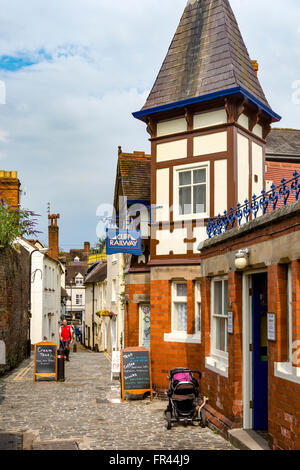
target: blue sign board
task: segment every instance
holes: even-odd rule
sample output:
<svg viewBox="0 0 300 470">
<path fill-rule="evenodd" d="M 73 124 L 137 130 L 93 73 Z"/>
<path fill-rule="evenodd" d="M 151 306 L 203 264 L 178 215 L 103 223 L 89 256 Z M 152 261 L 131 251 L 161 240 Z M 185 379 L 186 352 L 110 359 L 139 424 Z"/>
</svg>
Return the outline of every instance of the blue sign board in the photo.
<svg viewBox="0 0 300 470">
<path fill-rule="evenodd" d="M 142 248 L 141 244 L 142 240 L 140 231 L 127 230 L 111 229 L 107 229 L 106 246 L 106 254 L 108 255 L 120 253 L 127 253 L 139 256 L 142 254 Z"/>
</svg>

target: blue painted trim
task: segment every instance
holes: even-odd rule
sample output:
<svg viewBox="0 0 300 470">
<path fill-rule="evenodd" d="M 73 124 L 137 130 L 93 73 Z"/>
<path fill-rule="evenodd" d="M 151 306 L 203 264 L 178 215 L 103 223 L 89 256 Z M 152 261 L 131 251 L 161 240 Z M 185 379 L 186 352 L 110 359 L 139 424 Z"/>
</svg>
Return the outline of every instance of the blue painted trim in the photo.
<svg viewBox="0 0 300 470">
<path fill-rule="evenodd" d="M 145 206 L 150 206 L 150 201 L 146 200 L 127 200 L 127 206 L 129 206 L 137 204 L 141 204 Z"/>
<path fill-rule="evenodd" d="M 205 102 L 224 97 L 236 94 L 241 94 L 247 98 L 250 102 L 254 104 L 272 118 L 272 120 L 276 122 L 281 120 L 281 116 L 280 116 L 273 111 L 266 105 L 242 87 L 238 86 L 233 88 L 212 93 L 201 96 L 180 101 L 160 106 L 139 111 L 133 113 L 133 116 L 138 119 L 155 114 L 165 111 L 173 110 L 190 105 Z"/>
</svg>

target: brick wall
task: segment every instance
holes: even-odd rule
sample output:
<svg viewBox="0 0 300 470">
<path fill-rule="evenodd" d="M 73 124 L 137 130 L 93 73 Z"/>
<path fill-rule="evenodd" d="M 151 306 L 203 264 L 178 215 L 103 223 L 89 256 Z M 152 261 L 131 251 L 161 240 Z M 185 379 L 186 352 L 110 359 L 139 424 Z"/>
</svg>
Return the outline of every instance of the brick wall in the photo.
<svg viewBox="0 0 300 470">
<path fill-rule="evenodd" d="M 139 304 L 134 301 L 134 295 L 150 295 L 150 288 L 149 284 L 130 284 L 125 286 L 125 293 L 128 299 L 128 302 L 125 307 L 125 347 L 139 347 Z"/>
<path fill-rule="evenodd" d="M 6 365 L 0 365 L 0 375 L 8 370 L 26 357 L 27 351 L 27 337 L 28 327 L 27 314 L 29 290 L 28 271 L 29 273 L 29 256 L 24 248 L 20 247 L 16 249 L 10 248 L 0 249 L 0 340 L 5 342 L 6 350 Z"/>
<path fill-rule="evenodd" d="M 273 445 L 275 449 L 300 450 L 300 385 L 274 376 L 274 362 L 285 362 L 287 359 L 287 269 L 285 265 L 273 265 L 268 268 L 268 307 L 270 312 L 276 312 L 277 322 L 277 339 L 276 343 L 269 342 L 269 432 L 273 438 Z M 292 293 L 293 315 L 293 330 L 294 336 L 293 340 L 300 339 L 299 330 L 297 332 L 297 321 L 299 321 L 300 291 L 300 261 L 292 261 Z"/>
<path fill-rule="evenodd" d="M 240 273 L 229 273 L 228 280 L 228 296 L 229 310 L 233 312 L 234 322 L 234 335 L 228 335 L 228 355 L 229 359 L 228 378 L 211 371 L 205 367 L 204 358 L 210 355 L 210 329 L 211 307 L 211 281 L 207 278 L 201 279 L 202 305 L 202 341 L 200 350 L 201 364 L 201 369 L 203 373 L 201 388 L 202 393 L 210 398 L 208 408 L 210 420 L 220 429 L 224 431 L 229 428 L 242 426 L 243 403 L 242 392 L 242 277 Z"/>
<path fill-rule="evenodd" d="M 201 356 L 199 344 L 192 344 L 168 342 L 164 342 L 164 333 L 171 333 L 171 313 L 172 309 L 171 302 L 171 282 L 167 280 L 159 280 L 155 281 L 151 280 L 151 340 L 152 362 L 152 374 L 154 387 L 158 389 L 167 389 L 169 385 L 167 374 L 170 369 L 177 367 L 186 367 L 195 369 L 199 369 Z M 194 326 L 194 304 L 193 281 L 187 281 L 188 299 L 188 333 L 192 335 Z"/>
</svg>

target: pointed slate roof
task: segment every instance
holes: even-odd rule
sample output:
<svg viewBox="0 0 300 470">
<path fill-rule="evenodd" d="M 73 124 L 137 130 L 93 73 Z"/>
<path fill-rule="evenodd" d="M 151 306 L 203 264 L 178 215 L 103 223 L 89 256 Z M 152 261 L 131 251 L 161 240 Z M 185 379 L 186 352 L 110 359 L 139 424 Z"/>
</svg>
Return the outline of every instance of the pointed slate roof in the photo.
<svg viewBox="0 0 300 470">
<path fill-rule="evenodd" d="M 141 112 L 133 114 L 137 118 L 147 110 L 204 96 L 208 96 L 220 91 L 243 89 L 261 103 L 263 107 L 270 108 L 256 74 L 254 70 L 235 17 L 228 0 L 189 0 L 167 54 L 151 92 Z"/>
</svg>

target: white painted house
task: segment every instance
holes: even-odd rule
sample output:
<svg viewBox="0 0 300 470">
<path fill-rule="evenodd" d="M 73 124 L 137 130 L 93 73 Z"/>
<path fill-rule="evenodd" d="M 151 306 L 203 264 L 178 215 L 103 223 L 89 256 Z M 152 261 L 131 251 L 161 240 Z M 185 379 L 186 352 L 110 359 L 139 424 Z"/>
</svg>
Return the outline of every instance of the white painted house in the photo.
<svg viewBox="0 0 300 470">
<path fill-rule="evenodd" d="M 17 240 L 31 255 L 31 313 L 30 332 L 31 344 L 35 344 L 41 341 L 51 341 L 59 344 L 59 337 L 58 333 L 61 320 L 61 296 L 62 278 L 64 275 L 64 269 L 62 264 L 58 261 L 52 258 L 46 253 L 39 250 L 45 250 L 45 246 L 38 242 L 30 242 L 22 238 Z"/>
</svg>

